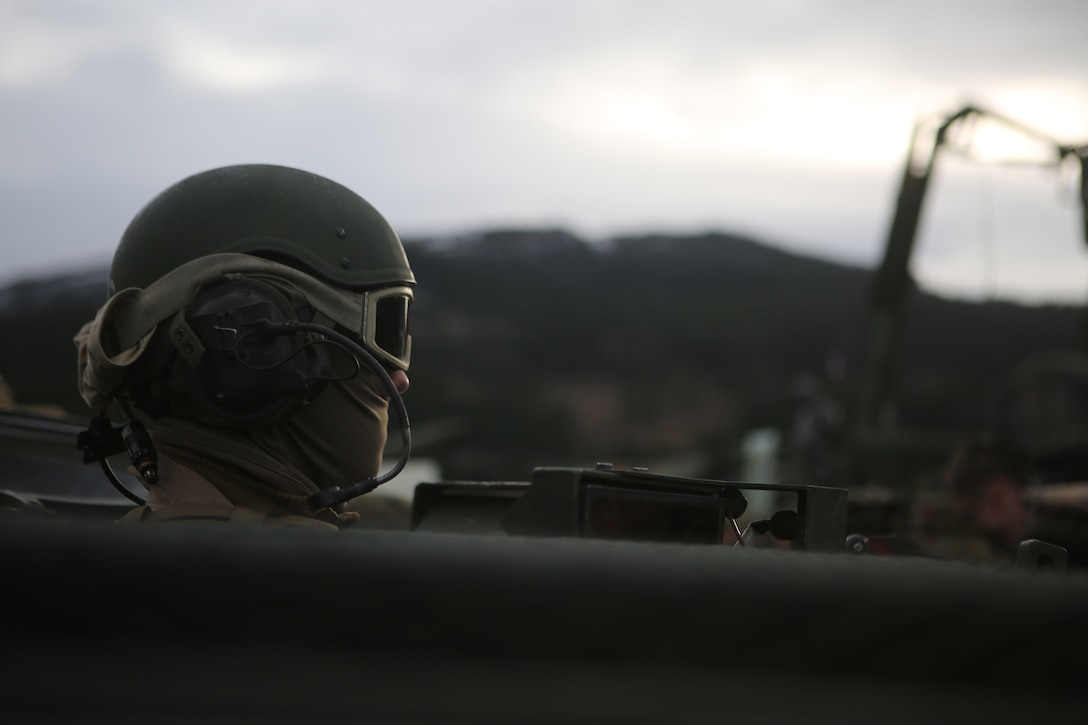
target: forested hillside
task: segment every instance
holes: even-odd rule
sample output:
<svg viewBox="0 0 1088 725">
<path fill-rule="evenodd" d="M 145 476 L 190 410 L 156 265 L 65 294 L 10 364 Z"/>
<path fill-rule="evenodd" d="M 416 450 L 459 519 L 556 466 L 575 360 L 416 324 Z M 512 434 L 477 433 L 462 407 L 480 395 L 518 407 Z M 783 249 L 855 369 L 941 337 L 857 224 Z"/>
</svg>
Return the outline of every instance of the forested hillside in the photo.
<svg viewBox="0 0 1088 725">
<path fill-rule="evenodd" d="M 447 478 L 524 478 L 533 465 L 585 465 L 604 459 L 638 466 L 695 455 L 697 472 L 725 476 L 737 473 L 740 437 L 754 428 L 771 427 L 788 434 L 799 395 L 819 382 L 850 413 L 868 365 L 868 271 L 791 254 L 727 234 L 631 237 L 591 244 L 560 230 L 494 231 L 464 238 L 405 241 L 419 283 L 412 317 L 413 361 L 408 402 L 419 451 L 439 458 Z M 1082 311 L 1078 308 L 956 302 L 916 292 L 910 302 L 898 419 L 911 426 L 971 429 L 989 426 L 995 392 L 1011 368 L 1043 350 L 1081 349 Z M 22 282 L 0 291 L 0 371 L 23 403 L 51 403 L 81 415 L 87 412 L 75 391 L 75 353 L 71 337 L 105 299 L 105 267 L 79 275 Z"/>
</svg>

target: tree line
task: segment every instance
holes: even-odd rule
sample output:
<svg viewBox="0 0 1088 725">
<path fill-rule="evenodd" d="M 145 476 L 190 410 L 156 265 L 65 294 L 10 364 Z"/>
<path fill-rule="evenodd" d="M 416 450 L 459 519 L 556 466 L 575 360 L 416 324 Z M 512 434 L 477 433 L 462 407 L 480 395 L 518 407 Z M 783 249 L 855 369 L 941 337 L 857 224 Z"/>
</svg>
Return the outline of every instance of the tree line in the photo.
<svg viewBox="0 0 1088 725">
<path fill-rule="evenodd" d="M 404 240 L 418 283 L 412 314 L 413 358 L 408 404 L 420 454 L 438 459 L 446 479 L 524 479 L 535 465 L 589 465 L 601 459 L 642 466 L 689 457 L 702 475 L 729 476 L 738 473 L 740 441 L 749 430 L 780 430 L 788 441 L 799 408 L 815 388 L 836 402 L 847 425 L 868 371 L 870 270 L 788 253 L 750 239 L 723 233 L 630 236 L 590 243 L 564 230 L 495 230 L 449 239 L 425 238 Z M 920 428 L 981 429 L 992 425 L 996 400 L 1012 369 L 1042 351 L 1083 349 L 1083 309 L 1071 306 L 1032 306 L 1001 302 L 973 303 L 943 298 L 915 289 L 909 302 L 897 410 L 899 423 Z M 79 417 L 90 413 L 76 393 L 74 334 L 106 299 L 106 267 L 77 275 L 22 281 L 0 291 L 0 371 L 20 402 L 53 405 Z"/>
</svg>

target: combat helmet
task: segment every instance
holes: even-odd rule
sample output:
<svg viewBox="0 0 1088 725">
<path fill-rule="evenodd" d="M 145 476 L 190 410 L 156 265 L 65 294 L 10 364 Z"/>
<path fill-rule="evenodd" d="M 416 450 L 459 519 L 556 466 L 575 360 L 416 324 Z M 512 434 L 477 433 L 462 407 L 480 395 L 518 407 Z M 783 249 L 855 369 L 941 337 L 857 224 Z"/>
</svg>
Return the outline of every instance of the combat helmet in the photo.
<svg viewBox="0 0 1088 725">
<path fill-rule="evenodd" d="M 408 315 L 415 280 L 399 237 L 380 213 L 359 195 L 334 181 L 303 170 L 273 165 L 253 164 L 215 168 L 183 179 L 156 196 L 133 219 L 123 234 L 111 265 L 109 283 L 110 301 L 80 336 L 82 394 L 92 407 L 110 398 L 127 397 L 153 416 L 164 395 L 161 384 L 179 356 L 190 379 L 186 389 L 205 388 L 213 398 L 222 397 L 203 371 L 226 369 L 206 364 L 218 355 L 236 362 L 238 331 L 222 321 L 235 314 L 250 333 L 265 321 L 319 323 L 349 334 L 387 367 L 407 370 L 410 358 Z M 298 346 L 279 352 L 285 340 L 269 340 L 263 351 L 276 362 L 278 386 L 297 372 L 306 380 L 323 381 L 322 361 L 303 362 L 324 346 L 308 345 L 304 336 L 296 336 Z M 255 423 L 269 419 L 270 412 L 289 410 L 296 404 L 264 406 L 259 386 L 240 398 L 249 401 L 226 417 L 231 422 Z M 262 363 L 258 360 L 234 367 L 229 377 L 235 383 L 247 383 Z M 320 387 L 319 381 L 314 390 L 302 389 L 298 397 L 301 405 Z M 210 400 L 215 412 L 229 412 Z M 192 370 L 202 380 L 194 386 Z"/>
<path fill-rule="evenodd" d="M 158 195 L 135 216 L 121 238 L 110 269 L 110 293 L 129 287 L 145 288 L 169 272 L 194 259 L 217 253 L 244 253 L 280 262 L 308 273 L 338 287 L 356 290 L 415 284 L 402 244 L 392 227 L 373 206 L 350 189 L 316 174 L 283 166 L 252 164 L 212 169 L 181 180 Z"/>
</svg>

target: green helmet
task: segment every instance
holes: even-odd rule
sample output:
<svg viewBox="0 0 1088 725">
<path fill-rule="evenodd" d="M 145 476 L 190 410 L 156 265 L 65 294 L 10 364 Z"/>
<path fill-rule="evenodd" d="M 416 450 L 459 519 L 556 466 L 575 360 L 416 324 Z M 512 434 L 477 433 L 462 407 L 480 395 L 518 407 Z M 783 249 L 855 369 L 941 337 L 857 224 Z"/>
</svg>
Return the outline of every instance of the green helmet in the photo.
<svg viewBox="0 0 1088 725">
<path fill-rule="evenodd" d="M 110 271 L 110 293 L 130 287 L 145 288 L 165 274 L 194 259 L 217 253 L 244 253 L 268 259 L 296 268 L 338 287 L 361 290 L 416 283 L 400 240 L 390 225 L 372 205 L 347 188 L 324 177 L 293 168 L 255 164 L 217 168 L 190 176 L 166 189 L 143 208 L 128 226 L 116 251 Z"/>
<path fill-rule="evenodd" d="M 153 415 L 182 388 L 195 396 L 205 384 L 215 388 L 209 396 L 263 402 L 268 396 L 296 401 L 274 407 L 286 410 L 307 399 L 326 377 L 317 356 L 325 349 L 299 338 L 300 348 L 285 352 L 272 349 L 284 339 L 269 341 L 267 370 L 253 363 L 235 363 L 240 330 L 252 328 L 253 314 L 267 321 L 335 324 L 388 368 L 408 369 L 411 345 L 407 319 L 415 280 L 399 237 L 376 209 L 354 192 L 326 178 L 297 169 L 271 165 L 242 165 L 212 169 L 186 178 L 157 195 L 133 219 L 122 236 L 110 270 L 110 299 L 88 337 L 103 343 L 81 348 L 83 393 L 88 402 L 121 395 Z M 260 421 L 273 417 L 259 404 L 231 414 L 237 419 Z M 258 393 L 230 395 L 222 380 L 258 384 Z M 200 379 L 178 385 L 174 361 L 182 359 L 185 374 Z M 270 373 L 265 387 L 254 370 Z M 296 378 L 316 385 L 298 386 Z"/>
</svg>

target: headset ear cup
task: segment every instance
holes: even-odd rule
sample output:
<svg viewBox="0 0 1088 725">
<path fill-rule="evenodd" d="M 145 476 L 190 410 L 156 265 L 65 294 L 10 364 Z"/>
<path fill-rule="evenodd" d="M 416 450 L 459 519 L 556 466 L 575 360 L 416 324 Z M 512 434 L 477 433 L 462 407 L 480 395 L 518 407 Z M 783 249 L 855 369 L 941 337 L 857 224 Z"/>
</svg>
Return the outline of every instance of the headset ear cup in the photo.
<svg viewBox="0 0 1088 725">
<path fill-rule="evenodd" d="M 203 349 L 197 364 L 184 364 L 186 388 L 191 399 L 202 408 L 226 423 L 236 425 L 259 425 L 271 423 L 308 402 L 321 392 L 330 373 L 331 366 L 326 344 L 315 344 L 315 335 L 308 333 L 270 336 L 258 335 L 258 323 L 265 321 L 280 323 L 301 319 L 300 314 L 284 293 L 272 286 L 255 280 L 244 279 L 225 282 L 202 291 L 185 310 L 185 320 Z M 313 314 L 308 308 L 302 314 Z"/>
</svg>

